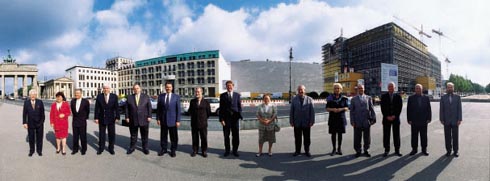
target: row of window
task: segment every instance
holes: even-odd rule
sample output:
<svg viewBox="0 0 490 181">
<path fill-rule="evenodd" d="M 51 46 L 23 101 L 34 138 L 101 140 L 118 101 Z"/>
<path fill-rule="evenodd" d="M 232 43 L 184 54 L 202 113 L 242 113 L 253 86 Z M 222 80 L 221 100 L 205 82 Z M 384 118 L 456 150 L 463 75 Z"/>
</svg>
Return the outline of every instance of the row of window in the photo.
<svg viewBox="0 0 490 181">
<path fill-rule="evenodd" d="M 82 69 L 78 69 L 78 72 L 81 73 L 92 73 L 106 75 L 116 75 L 116 73 L 115 72 L 111 72 L 100 70 L 96 70 Z"/>
<path fill-rule="evenodd" d="M 101 87 L 105 84 L 103 83 L 86 82 L 78 82 L 78 88 L 103 88 Z M 110 84 L 111 88 L 115 88 L 118 86 L 114 83 Z"/>
<path fill-rule="evenodd" d="M 178 84 L 183 85 L 187 85 L 185 84 L 191 85 L 196 84 L 197 81 L 197 84 L 205 84 L 206 82 L 206 78 L 202 77 L 199 77 L 195 79 L 193 78 L 186 78 L 188 79 L 182 78 L 178 79 Z M 215 77 L 208 77 L 207 79 L 207 83 L 210 84 L 216 83 L 216 81 Z"/>
<path fill-rule="evenodd" d="M 82 81 L 86 80 L 90 80 L 107 81 L 115 81 L 118 79 L 115 77 L 99 76 L 91 76 L 85 75 L 81 74 L 83 75 L 79 75 L 78 80 Z"/>
</svg>

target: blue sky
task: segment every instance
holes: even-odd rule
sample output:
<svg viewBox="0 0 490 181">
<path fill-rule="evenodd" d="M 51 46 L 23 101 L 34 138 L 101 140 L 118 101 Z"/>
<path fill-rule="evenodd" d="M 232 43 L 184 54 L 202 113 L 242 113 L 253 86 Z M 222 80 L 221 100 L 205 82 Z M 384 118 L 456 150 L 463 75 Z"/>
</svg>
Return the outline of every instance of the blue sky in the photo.
<svg viewBox="0 0 490 181">
<path fill-rule="evenodd" d="M 321 62 L 321 45 L 330 42 L 341 34 L 339 29 L 343 29 L 344 36 L 351 37 L 368 29 L 393 21 L 418 37 L 417 32 L 407 24 L 394 19 L 395 15 L 418 27 L 423 23 L 425 31 L 440 29 L 454 41 L 442 38 L 440 47 L 438 37 L 424 40 L 430 51 L 440 58 L 449 57 L 453 62 L 449 67 L 449 72 L 465 76 L 481 84 L 488 84 L 490 80 L 485 76 L 489 67 L 490 45 L 490 23 L 483 18 L 490 16 L 490 11 L 484 8 L 490 7 L 490 0 L 477 0 L 467 3 L 457 0 L 416 0 L 412 1 L 390 0 L 344 0 L 332 1 L 310 0 L 210 0 L 203 1 L 177 0 L 133 0 L 129 1 L 115 0 L 100 1 L 92 0 L 67 1 L 63 0 L 46 0 L 42 1 L 28 0 L 0 1 L 0 56 L 5 58 L 8 48 L 19 63 L 37 63 L 40 76 L 51 78 L 63 76 L 65 69 L 77 64 L 91 66 L 102 67 L 107 59 L 118 55 L 139 60 L 164 55 L 204 50 L 219 49 L 227 61 L 236 61 L 244 59 L 261 60 L 269 59 L 281 61 L 287 60 L 289 46 L 294 48 L 296 61 Z M 443 64 L 443 75 L 446 69 Z"/>
</svg>

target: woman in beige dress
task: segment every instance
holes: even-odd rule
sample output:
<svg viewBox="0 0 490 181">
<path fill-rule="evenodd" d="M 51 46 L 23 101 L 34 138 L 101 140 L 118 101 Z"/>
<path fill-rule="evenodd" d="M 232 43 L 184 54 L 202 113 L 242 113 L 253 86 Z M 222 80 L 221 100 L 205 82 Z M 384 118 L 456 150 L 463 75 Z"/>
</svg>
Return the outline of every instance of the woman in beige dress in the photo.
<svg viewBox="0 0 490 181">
<path fill-rule="evenodd" d="M 271 104 L 271 99 L 270 95 L 264 95 L 263 98 L 263 102 L 260 106 L 259 104 L 256 115 L 258 120 L 259 140 L 258 138 L 259 144 L 259 152 L 255 155 L 258 157 L 262 155 L 262 151 L 263 145 L 266 142 L 270 143 L 269 144 L 268 156 L 272 156 L 272 146 L 275 141 L 276 141 L 274 128 L 274 122 L 276 118 L 277 114 L 277 110 L 276 106 Z"/>
</svg>

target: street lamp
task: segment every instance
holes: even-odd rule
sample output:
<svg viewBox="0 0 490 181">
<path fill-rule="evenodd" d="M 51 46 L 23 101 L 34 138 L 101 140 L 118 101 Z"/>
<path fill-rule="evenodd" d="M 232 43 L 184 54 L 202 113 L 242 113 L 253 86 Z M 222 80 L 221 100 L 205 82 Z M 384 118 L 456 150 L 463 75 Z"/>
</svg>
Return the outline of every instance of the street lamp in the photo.
<svg viewBox="0 0 490 181">
<path fill-rule="evenodd" d="M 292 74 L 291 69 L 293 57 L 292 54 L 292 50 L 293 50 L 291 46 L 290 50 L 290 54 L 289 57 L 290 61 L 289 64 L 290 62 L 289 67 L 289 84 L 290 82 L 289 89 L 289 103 L 291 103 L 292 89 L 292 76 L 291 76 Z"/>
</svg>

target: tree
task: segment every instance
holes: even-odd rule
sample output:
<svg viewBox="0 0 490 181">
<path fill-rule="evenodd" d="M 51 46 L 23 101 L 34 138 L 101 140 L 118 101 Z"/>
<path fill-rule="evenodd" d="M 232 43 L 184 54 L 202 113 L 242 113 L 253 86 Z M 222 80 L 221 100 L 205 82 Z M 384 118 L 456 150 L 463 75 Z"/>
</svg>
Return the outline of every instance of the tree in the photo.
<svg viewBox="0 0 490 181">
<path fill-rule="evenodd" d="M 319 95 L 319 97 L 324 99 L 325 98 L 326 98 L 331 94 L 325 91 L 323 92 Z"/>
<path fill-rule="evenodd" d="M 490 83 L 488 84 L 487 85 L 485 89 L 486 93 L 490 93 Z"/>
<path fill-rule="evenodd" d="M 319 97 L 319 96 L 317 92 L 309 92 L 311 93 L 308 93 L 306 94 L 314 99 L 320 98 Z"/>
</svg>

